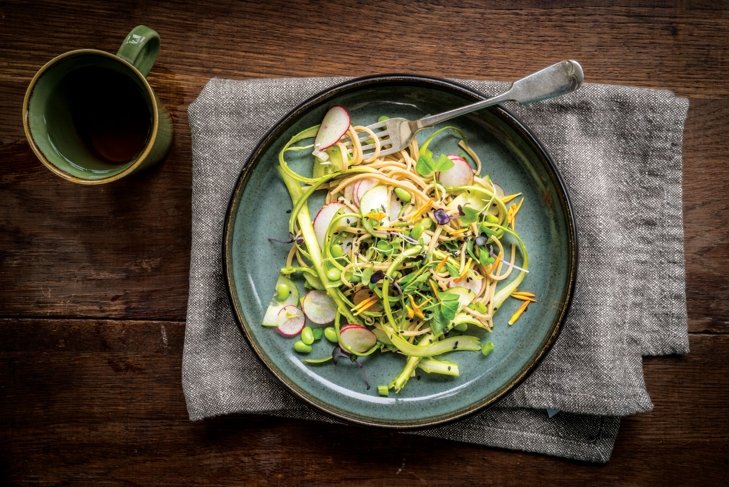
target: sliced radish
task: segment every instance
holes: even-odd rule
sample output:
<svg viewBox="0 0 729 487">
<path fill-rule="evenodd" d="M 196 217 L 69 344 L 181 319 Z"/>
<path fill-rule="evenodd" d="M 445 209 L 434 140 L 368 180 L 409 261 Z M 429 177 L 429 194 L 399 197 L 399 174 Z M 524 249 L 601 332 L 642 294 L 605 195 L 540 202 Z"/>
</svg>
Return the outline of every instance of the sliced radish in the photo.
<svg viewBox="0 0 729 487">
<path fill-rule="evenodd" d="M 448 154 L 447 157 L 452 161 L 462 161 L 468 164 L 468 163 L 465 158 L 456 154 Z"/>
<path fill-rule="evenodd" d="M 474 178 L 474 171 L 465 159 L 456 155 L 448 155 L 449 159 L 453 162 L 453 166 L 447 170 L 439 173 L 438 179 L 446 188 L 453 187 L 464 186 L 473 184 Z"/>
<path fill-rule="evenodd" d="M 353 202 L 354 194 L 354 188 L 356 187 L 357 183 L 355 182 L 344 187 L 343 192 L 343 197 L 347 200 L 351 202 Z"/>
<path fill-rule="evenodd" d="M 382 185 L 376 185 L 363 194 L 360 200 L 360 211 L 363 216 L 371 212 L 382 212 L 386 214 L 381 223 L 388 219 L 386 212 L 390 205 L 390 200 L 387 187 Z"/>
<path fill-rule="evenodd" d="M 295 305 L 285 305 L 279 312 L 277 316 L 278 325 L 277 328 L 278 332 L 285 336 L 290 337 L 298 335 L 305 325 L 306 318 L 303 311 Z"/>
<path fill-rule="evenodd" d="M 364 353 L 371 349 L 377 342 L 377 336 L 370 330 L 363 326 L 355 324 L 348 324 L 340 329 L 340 346 L 346 351 L 354 353 Z"/>
<path fill-rule="evenodd" d="M 370 233 L 376 236 L 381 236 L 385 233 L 375 231 L 373 226 L 385 226 L 389 224 L 389 218 L 386 211 L 389 207 L 389 192 L 386 186 L 380 185 L 376 185 L 367 191 L 362 197 L 360 201 L 360 211 L 363 217 L 371 213 L 380 212 L 384 213 L 383 217 L 375 222 L 367 218 L 363 218 L 363 227 Z"/>
<path fill-rule="evenodd" d="M 314 232 L 320 247 L 323 247 L 326 232 L 334 217 L 338 211 L 347 208 L 342 203 L 334 203 L 326 204 L 318 211 L 314 219 L 313 224 Z M 344 222 L 343 218 L 340 222 Z"/>
<path fill-rule="evenodd" d="M 335 302 L 326 292 L 319 290 L 312 290 L 305 295 L 302 301 L 303 311 L 310 321 L 317 324 L 326 324 L 332 322 L 335 318 L 337 307 Z"/>
<path fill-rule="evenodd" d="M 262 320 L 262 326 L 271 327 L 278 327 L 278 313 L 285 305 L 295 305 L 299 299 L 299 291 L 295 284 L 288 278 L 280 275 L 276 284 L 277 289 L 281 285 L 288 286 L 289 294 L 285 300 L 281 301 L 278 300 L 275 293 L 266 311 Z"/>
<path fill-rule="evenodd" d="M 356 182 L 354 186 L 353 201 L 355 205 L 360 205 L 360 201 L 363 195 L 378 183 L 372 179 L 363 179 Z"/>
<path fill-rule="evenodd" d="M 487 205 L 489 198 L 485 197 L 484 195 L 472 193 L 469 194 L 461 193 L 452 200 L 447 207 L 448 212 L 452 212 L 457 211 L 459 206 L 463 207 L 467 206 L 477 211 L 482 211 Z"/>
<path fill-rule="evenodd" d="M 396 198 L 391 198 L 389 204 L 387 211 L 388 217 L 390 221 L 396 220 L 399 216 L 402 209 L 402 203 Z"/>
<path fill-rule="evenodd" d="M 335 105 L 328 110 L 324 117 L 316 135 L 314 145 L 315 152 L 319 152 L 324 150 L 338 142 L 350 127 L 350 116 L 348 110 L 344 107 L 340 105 Z"/>
</svg>

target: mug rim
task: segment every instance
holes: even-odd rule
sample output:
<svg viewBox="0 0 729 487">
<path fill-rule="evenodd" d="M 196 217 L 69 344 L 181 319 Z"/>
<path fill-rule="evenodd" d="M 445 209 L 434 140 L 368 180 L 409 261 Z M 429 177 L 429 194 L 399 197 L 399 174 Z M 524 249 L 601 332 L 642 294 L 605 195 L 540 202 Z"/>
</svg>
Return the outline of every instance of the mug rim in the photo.
<svg viewBox="0 0 729 487">
<path fill-rule="evenodd" d="M 46 62 L 33 76 L 25 93 L 22 107 L 23 129 L 30 146 L 38 159 L 50 170 L 55 174 L 71 182 L 87 185 L 95 185 L 109 183 L 125 177 L 141 166 L 152 150 L 157 138 L 159 129 L 159 112 L 154 93 L 145 76 L 132 64 L 119 56 L 102 50 L 85 48 L 69 51 L 61 54 Z M 130 70 L 142 84 L 151 103 L 152 115 L 151 133 L 143 149 L 126 168 L 107 177 L 96 179 L 86 179 L 69 173 L 56 166 L 40 149 L 34 139 L 30 127 L 30 114 L 29 107 L 32 96 L 39 79 L 53 66 L 62 60 L 84 54 L 98 55 L 114 60 Z"/>
</svg>

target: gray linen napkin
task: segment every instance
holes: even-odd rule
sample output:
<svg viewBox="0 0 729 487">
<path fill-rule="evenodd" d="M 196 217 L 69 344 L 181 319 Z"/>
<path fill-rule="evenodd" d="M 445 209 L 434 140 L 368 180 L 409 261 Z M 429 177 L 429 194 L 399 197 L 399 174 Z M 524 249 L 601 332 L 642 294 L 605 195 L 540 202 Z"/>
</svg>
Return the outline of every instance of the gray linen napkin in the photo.
<svg viewBox="0 0 729 487">
<path fill-rule="evenodd" d="M 579 233 L 579 270 L 573 306 L 558 342 L 536 371 L 510 395 L 488 411 L 451 424 L 419 431 L 415 434 L 599 462 L 608 461 L 619 429 L 620 416 L 648 411 L 653 407 L 643 381 L 642 356 L 688 352 L 683 251 L 682 201 L 682 133 L 689 102 L 669 92 L 607 85 L 587 84 L 574 94 L 527 107 L 508 106 L 541 140 L 559 168 L 572 199 Z M 286 78 L 251 80 L 212 79 L 188 109 L 193 151 L 192 240 L 189 296 L 182 377 L 189 415 L 192 420 L 238 412 L 332 421 L 291 395 L 260 364 L 237 328 L 225 292 L 221 262 L 222 232 L 225 210 L 239 171 L 259 139 L 287 112 L 308 97 L 344 78 Z M 505 82 L 460 81 L 488 96 L 506 88 Z"/>
</svg>

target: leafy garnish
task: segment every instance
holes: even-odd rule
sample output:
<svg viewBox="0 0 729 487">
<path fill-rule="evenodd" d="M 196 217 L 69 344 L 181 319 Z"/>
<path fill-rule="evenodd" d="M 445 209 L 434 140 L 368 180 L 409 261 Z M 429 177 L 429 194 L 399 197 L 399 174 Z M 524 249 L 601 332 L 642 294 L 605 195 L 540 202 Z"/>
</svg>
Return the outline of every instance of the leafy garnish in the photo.
<svg viewBox="0 0 729 487">
<path fill-rule="evenodd" d="M 434 159 L 432 151 L 424 151 L 419 156 L 416 165 L 416 170 L 421 176 L 425 177 L 429 176 L 435 172 L 440 172 L 445 171 L 453 167 L 454 165 L 453 161 L 448 158 L 446 154 L 440 154 L 437 159 Z"/>
<path fill-rule="evenodd" d="M 434 310 L 431 322 L 431 330 L 435 336 L 440 336 L 448 327 L 450 323 L 455 317 L 458 310 L 459 302 L 459 294 L 444 292 L 439 294 L 440 303 Z"/>
<path fill-rule="evenodd" d="M 469 207 L 464 205 L 460 207 L 460 210 L 463 214 L 459 218 L 460 222 L 465 225 L 469 225 L 477 221 L 480 214 L 478 210 Z"/>
<path fill-rule="evenodd" d="M 483 248 L 479 248 L 479 262 L 483 265 L 487 265 L 493 263 L 495 259 L 494 258 L 487 250 Z"/>
</svg>

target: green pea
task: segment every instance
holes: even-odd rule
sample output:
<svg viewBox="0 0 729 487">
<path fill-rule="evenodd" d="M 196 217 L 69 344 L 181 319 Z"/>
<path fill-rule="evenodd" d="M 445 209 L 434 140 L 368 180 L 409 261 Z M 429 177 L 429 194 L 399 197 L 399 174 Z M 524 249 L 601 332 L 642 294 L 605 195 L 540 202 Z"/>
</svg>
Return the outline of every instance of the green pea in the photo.
<svg viewBox="0 0 729 487">
<path fill-rule="evenodd" d="M 311 327 L 307 326 L 306 326 L 302 329 L 301 334 L 301 340 L 304 344 L 309 345 L 311 345 L 315 340 L 313 331 Z"/>
<path fill-rule="evenodd" d="M 461 323 L 454 326 L 454 329 L 458 331 L 463 332 L 467 331 L 468 327 L 469 326 L 465 323 Z"/>
<path fill-rule="evenodd" d="M 487 356 L 493 351 L 494 347 L 494 346 L 493 342 L 489 340 L 482 346 L 481 353 L 482 351 L 483 356 Z"/>
<path fill-rule="evenodd" d="M 421 220 L 420 220 L 419 224 L 422 224 L 425 230 L 430 230 L 433 225 L 433 221 L 429 218 L 426 217 Z"/>
<path fill-rule="evenodd" d="M 276 287 L 275 292 L 276 290 L 276 299 L 279 301 L 285 301 L 289 296 L 291 291 L 288 285 L 284 283 L 279 283 Z"/>
<path fill-rule="evenodd" d="M 377 120 L 378 122 L 382 122 L 388 120 L 390 117 L 386 115 L 380 115 Z"/>
<path fill-rule="evenodd" d="M 293 347 L 295 351 L 299 353 L 306 354 L 310 353 L 312 351 L 312 347 L 309 345 L 300 340 L 299 340 L 294 343 Z"/>
<path fill-rule="evenodd" d="M 496 216 L 491 214 L 487 214 L 486 218 L 489 222 L 494 223 L 498 223 L 499 221 L 499 220 Z"/>
<path fill-rule="evenodd" d="M 394 192 L 399 199 L 404 203 L 406 203 L 406 204 L 410 202 L 412 197 L 410 193 L 404 189 L 400 187 L 395 187 Z"/>
<path fill-rule="evenodd" d="M 417 224 L 411 229 L 410 234 L 410 236 L 415 239 L 417 239 L 421 237 L 424 231 L 424 229 L 421 225 Z"/>
<path fill-rule="evenodd" d="M 339 269 L 333 267 L 328 269 L 326 273 L 327 277 L 330 281 L 336 281 L 340 279 L 341 275 L 341 273 Z"/>
<path fill-rule="evenodd" d="M 379 395 L 384 396 L 388 396 L 389 394 L 389 389 L 388 385 L 378 385 L 377 390 Z"/>
<path fill-rule="evenodd" d="M 377 250 L 378 249 L 386 252 L 392 250 L 392 245 L 391 247 L 390 243 L 385 240 L 379 240 L 376 245 Z"/>
<path fill-rule="evenodd" d="M 324 335 L 327 340 L 332 343 L 338 343 L 338 338 L 337 333 L 335 328 L 330 326 L 331 327 L 326 327 L 324 330 Z"/>
<path fill-rule="evenodd" d="M 336 258 L 341 257 L 344 255 L 344 251 L 341 245 L 337 244 L 333 244 L 330 250 L 332 256 Z"/>
</svg>

